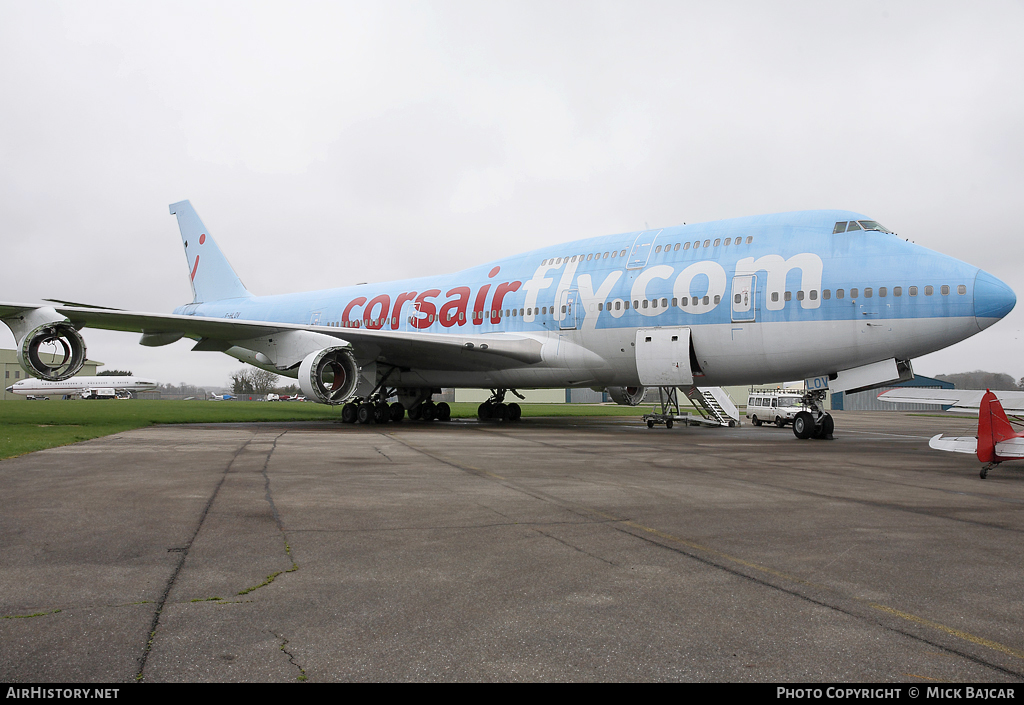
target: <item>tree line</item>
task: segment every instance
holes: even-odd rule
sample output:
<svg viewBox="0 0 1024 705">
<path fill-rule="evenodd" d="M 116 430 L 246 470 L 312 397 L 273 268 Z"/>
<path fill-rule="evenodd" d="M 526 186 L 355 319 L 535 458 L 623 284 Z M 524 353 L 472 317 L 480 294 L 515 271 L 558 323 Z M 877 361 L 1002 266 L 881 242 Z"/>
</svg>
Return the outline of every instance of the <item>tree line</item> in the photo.
<svg viewBox="0 0 1024 705">
<path fill-rule="evenodd" d="M 1024 389 L 1024 377 L 1017 382 L 1010 375 L 1003 373 L 992 373 L 978 370 L 970 372 L 951 374 L 936 375 L 936 379 L 953 383 L 956 389 L 972 389 L 976 390 L 983 389 L 1014 391 Z"/>
</svg>

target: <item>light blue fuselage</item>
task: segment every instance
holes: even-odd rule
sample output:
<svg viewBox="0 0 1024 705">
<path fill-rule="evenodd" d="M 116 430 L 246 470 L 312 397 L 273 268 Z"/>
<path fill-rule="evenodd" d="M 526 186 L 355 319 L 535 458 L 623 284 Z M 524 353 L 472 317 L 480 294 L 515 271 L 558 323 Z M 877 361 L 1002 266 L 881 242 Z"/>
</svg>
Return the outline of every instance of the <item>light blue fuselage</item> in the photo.
<svg viewBox="0 0 1024 705">
<path fill-rule="evenodd" d="M 974 266 L 911 243 L 881 229 L 835 233 L 837 223 L 869 220 L 866 216 L 846 211 L 812 211 L 751 217 L 600 237 L 543 248 L 447 275 L 294 294 L 221 300 L 182 306 L 175 313 L 342 328 L 362 328 L 440 334 L 515 333 L 545 341 L 562 340 L 591 354 L 562 359 L 555 352 L 538 365 L 492 372 L 405 370 L 392 383 L 449 386 L 583 386 L 640 384 L 633 347 L 638 330 L 678 326 L 690 330 L 694 371 L 706 384 L 723 385 L 778 381 L 831 373 L 888 358 L 909 359 L 947 346 L 985 329 L 1013 308 L 1016 296 L 1005 284 Z"/>
</svg>

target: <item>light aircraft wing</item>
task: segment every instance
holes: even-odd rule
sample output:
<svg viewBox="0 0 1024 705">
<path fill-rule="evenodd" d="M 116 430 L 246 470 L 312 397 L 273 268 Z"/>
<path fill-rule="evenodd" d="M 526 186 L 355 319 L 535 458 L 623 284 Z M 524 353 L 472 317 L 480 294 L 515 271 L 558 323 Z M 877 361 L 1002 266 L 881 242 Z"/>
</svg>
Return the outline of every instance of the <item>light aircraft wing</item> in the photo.
<svg viewBox="0 0 1024 705">
<path fill-rule="evenodd" d="M 929 447 L 933 449 L 955 452 L 972 454 L 976 454 L 977 450 L 977 438 L 971 437 L 945 437 L 939 434 L 929 439 Z"/>
<path fill-rule="evenodd" d="M 959 410 L 978 410 L 985 390 L 933 389 L 911 388 L 895 388 L 878 395 L 878 400 L 894 403 L 908 403 L 929 404 L 949 406 Z M 1024 392 L 1004 391 L 994 391 L 1004 410 L 1011 413 L 1024 413 Z"/>
<path fill-rule="evenodd" d="M 352 345 L 357 358 L 381 361 L 401 367 L 442 370 L 492 370 L 513 368 L 540 362 L 542 342 L 530 337 L 506 333 L 459 335 L 443 335 L 415 332 L 361 329 L 205 317 L 170 314 L 149 313 L 74 306 L 58 306 L 54 309 L 77 327 L 86 327 L 170 336 L 170 342 L 178 335 L 200 341 L 197 350 L 225 350 L 233 345 L 244 346 L 246 341 L 288 331 L 303 330 L 327 335 Z M 0 318 L 13 316 L 39 306 L 0 302 Z"/>
</svg>

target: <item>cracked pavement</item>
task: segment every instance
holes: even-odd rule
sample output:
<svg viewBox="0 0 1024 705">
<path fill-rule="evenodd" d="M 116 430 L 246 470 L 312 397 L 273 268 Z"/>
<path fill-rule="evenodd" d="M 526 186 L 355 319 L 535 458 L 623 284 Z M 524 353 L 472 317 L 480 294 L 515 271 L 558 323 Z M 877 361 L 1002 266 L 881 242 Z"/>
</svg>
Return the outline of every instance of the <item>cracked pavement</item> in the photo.
<svg viewBox="0 0 1024 705">
<path fill-rule="evenodd" d="M 528 419 L 510 426 L 469 422 L 364 426 L 316 423 L 152 427 L 0 462 L 0 675 L 7 682 L 131 681 L 532 680 L 939 680 L 1018 681 L 1024 678 L 1024 615 L 1018 596 L 1024 522 L 1024 473 L 999 468 L 983 483 L 970 459 L 928 451 L 927 436 L 940 432 L 963 433 L 969 421 L 897 414 L 838 414 L 835 443 L 798 442 L 787 429 L 651 429 L 609 419 Z"/>
</svg>

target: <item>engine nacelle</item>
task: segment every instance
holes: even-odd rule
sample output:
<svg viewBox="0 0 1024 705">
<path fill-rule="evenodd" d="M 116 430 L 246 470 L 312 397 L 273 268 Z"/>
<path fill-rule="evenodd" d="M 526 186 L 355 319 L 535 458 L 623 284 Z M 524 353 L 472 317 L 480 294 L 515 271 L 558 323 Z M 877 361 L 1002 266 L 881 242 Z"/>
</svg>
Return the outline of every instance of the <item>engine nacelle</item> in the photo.
<svg viewBox="0 0 1024 705">
<path fill-rule="evenodd" d="M 342 404 L 354 395 L 359 381 L 359 371 L 350 347 L 329 347 L 308 354 L 300 364 L 298 374 L 299 386 L 307 398 L 325 404 Z"/>
<path fill-rule="evenodd" d="M 606 390 L 615 403 L 621 405 L 636 406 L 643 402 L 647 389 L 641 385 L 637 387 L 607 387 Z"/>
<path fill-rule="evenodd" d="M 86 360 L 86 346 L 83 337 L 69 322 L 62 320 L 36 326 L 20 342 L 17 355 L 19 364 L 28 374 L 44 380 L 59 381 L 72 377 L 82 369 Z M 50 357 L 48 361 L 43 357 Z"/>
</svg>

